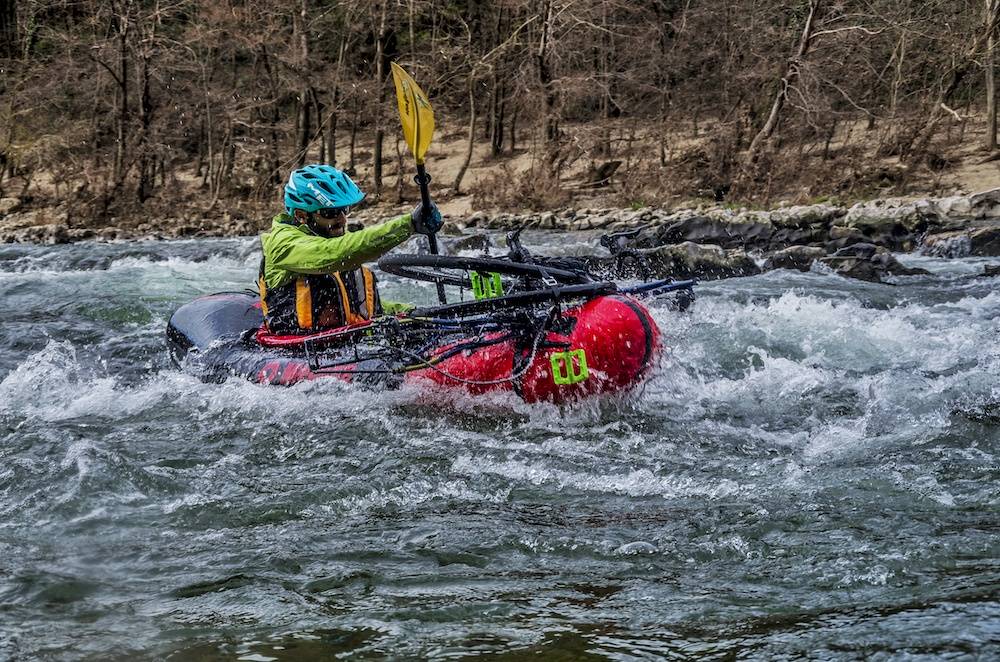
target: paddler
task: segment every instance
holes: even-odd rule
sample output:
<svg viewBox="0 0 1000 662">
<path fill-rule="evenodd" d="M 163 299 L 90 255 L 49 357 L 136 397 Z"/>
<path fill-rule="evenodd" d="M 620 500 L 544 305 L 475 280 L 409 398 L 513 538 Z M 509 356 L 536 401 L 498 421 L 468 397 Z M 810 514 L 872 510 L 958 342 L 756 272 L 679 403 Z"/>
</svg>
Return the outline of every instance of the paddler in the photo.
<svg viewBox="0 0 1000 662">
<path fill-rule="evenodd" d="M 380 300 L 375 275 L 363 264 L 378 258 L 416 233 L 430 234 L 438 231 L 443 223 L 441 213 L 433 203 L 418 205 L 412 212 L 355 232 L 347 232 L 347 218 L 352 207 L 362 201 L 365 195 L 346 173 L 329 165 L 310 165 L 291 172 L 284 189 L 284 211 L 273 218 L 271 230 L 260 235 L 263 254 L 258 282 L 265 322 L 270 332 L 276 334 L 304 334 L 366 321 L 384 314 L 393 314 L 412 309 L 410 305 Z"/>
</svg>

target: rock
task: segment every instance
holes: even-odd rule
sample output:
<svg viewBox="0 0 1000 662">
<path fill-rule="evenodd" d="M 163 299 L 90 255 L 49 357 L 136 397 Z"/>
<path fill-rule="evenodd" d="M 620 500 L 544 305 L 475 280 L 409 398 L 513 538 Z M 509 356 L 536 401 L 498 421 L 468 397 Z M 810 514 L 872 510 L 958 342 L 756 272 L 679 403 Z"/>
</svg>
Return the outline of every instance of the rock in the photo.
<svg viewBox="0 0 1000 662">
<path fill-rule="evenodd" d="M 797 245 L 777 251 L 769 256 L 763 266 L 763 270 L 785 269 L 796 270 L 805 272 L 810 270 L 813 262 L 821 259 L 827 255 L 826 251 L 820 247 Z"/>
<path fill-rule="evenodd" d="M 1000 256 L 1000 227 L 984 227 L 972 230 L 969 235 L 970 241 L 971 254 L 975 256 Z"/>
<path fill-rule="evenodd" d="M 97 233 L 93 229 L 87 228 L 68 229 L 68 240 L 72 242 L 95 239 L 97 237 Z"/>
<path fill-rule="evenodd" d="M 607 228 L 612 221 L 607 215 L 598 213 L 591 216 L 590 217 L 591 228 Z"/>
<path fill-rule="evenodd" d="M 929 235 L 925 238 L 921 247 L 921 252 L 927 255 L 942 257 L 957 258 L 970 256 L 980 256 L 985 257 L 1000 256 L 1000 226 L 988 226 L 966 230 L 945 232 Z"/>
<path fill-rule="evenodd" d="M 788 246 L 809 244 L 820 245 L 827 241 L 830 225 L 846 212 L 842 209 L 826 205 L 788 207 L 770 212 L 752 211 L 742 211 L 738 213 L 719 208 L 704 212 L 686 210 L 667 216 L 650 216 L 650 220 L 661 219 L 656 232 L 640 240 L 638 245 L 646 247 L 690 241 L 697 243 L 718 245 L 727 248 L 760 249 L 771 250 L 784 248 Z"/>
<path fill-rule="evenodd" d="M 825 204 L 815 204 L 817 205 L 795 206 L 773 210 L 768 215 L 768 220 L 772 225 L 780 227 L 792 227 L 803 228 L 816 225 L 828 227 L 848 213 L 843 208 Z"/>
<path fill-rule="evenodd" d="M 115 228 L 104 228 L 97 231 L 96 238 L 101 241 L 118 241 L 121 237 L 121 233 L 119 229 Z"/>
<path fill-rule="evenodd" d="M 895 226 L 900 226 L 909 233 L 925 230 L 929 220 L 937 220 L 928 216 L 923 207 L 914 202 L 908 202 L 892 199 L 857 203 L 848 210 L 841 224 L 850 227 L 862 230 L 883 230 Z"/>
<path fill-rule="evenodd" d="M 972 204 L 970 198 L 966 196 L 954 196 L 935 200 L 922 200 L 917 203 L 923 212 L 930 214 L 930 213 L 936 213 L 942 221 L 950 217 L 968 217 L 972 212 Z"/>
<path fill-rule="evenodd" d="M 879 247 L 868 243 L 857 243 L 841 249 L 835 252 L 831 257 L 850 257 L 866 259 L 870 259 L 878 253 Z"/>
<path fill-rule="evenodd" d="M 972 195 L 969 199 L 971 209 L 969 213 L 976 219 L 993 218 L 1000 217 L 1000 188 L 996 188 L 988 191 L 982 192 Z"/>
<path fill-rule="evenodd" d="M 829 240 L 823 245 L 828 253 L 832 253 L 844 247 L 852 244 L 866 241 L 867 237 L 861 232 L 853 228 L 837 225 L 830 227 L 829 236 Z"/>
<path fill-rule="evenodd" d="M 933 234 L 925 237 L 920 248 L 922 254 L 938 257 L 958 258 L 971 255 L 972 249 L 971 237 L 967 231 L 955 231 Z"/>
<path fill-rule="evenodd" d="M 0 198 L 0 218 L 15 211 L 20 206 L 21 202 L 20 198 L 7 197 L 3 198 Z"/>
<path fill-rule="evenodd" d="M 742 222 L 732 222 L 720 218 L 697 213 L 682 213 L 668 219 L 667 224 L 657 229 L 653 235 L 644 241 L 637 242 L 638 246 L 649 248 L 658 246 L 688 242 L 703 244 L 711 244 L 727 248 L 769 246 L 773 228 L 770 224 L 746 220 Z"/>
<path fill-rule="evenodd" d="M 984 273 L 981 275 L 984 277 L 995 277 L 1000 276 L 1000 265 L 986 265 L 984 268 Z"/>
<path fill-rule="evenodd" d="M 0 239 L 7 243 L 37 243 L 50 245 L 68 243 L 72 238 L 67 227 L 61 224 L 55 224 L 34 225 L 26 227 L 7 229 L 0 235 Z"/>
<path fill-rule="evenodd" d="M 456 253 L 462 251 L 486 251 L 491 247 L 492 243 L 488 234 L 482 233 L 465 236 L 453 241 L 448 242 L 447 246 L 450 253 Z"/>
<path fill-rule="evenodd" d="M 859 243 L 843 248 L 830 256 L 824 257 L 820 261 L 842 276 L 878 283 L 884 283 L 887 276 L 926 275 L 930 273 L 924 269 L 904 267 L 886 248 L 867 243 Z"/>
<path fill-rule="evenodd" d="M 469 216 L 466 220 L 467 227 L 473 227 L 486 226 L 490 218 L 482 211 L 476 212 Z"/>
<path fill-rule="evenodd" d="M 676 245 L 664 246 L 642 251 L 649 260 L 656 278 L 665 278 L 670 277 L 683 278 L 718 279 L 759 274 L 761 270 L 753 260 L 742 250 L 733 250 L 727 251 L 716 245 L 706 245 L 689 242 L 684 242 Z"/>
<path fill-rule="evenodd" d="M 889 199 L 859 203 L 851 207 L 843 219 L 838 224 L 856 230 L 862 234 L 867 242 L 897 250 L 907 250 L 913 247 L 919 234 L 925 232 L 929 227 L 940 225 L 940 217 L 925 204 Z"/>
</svg>

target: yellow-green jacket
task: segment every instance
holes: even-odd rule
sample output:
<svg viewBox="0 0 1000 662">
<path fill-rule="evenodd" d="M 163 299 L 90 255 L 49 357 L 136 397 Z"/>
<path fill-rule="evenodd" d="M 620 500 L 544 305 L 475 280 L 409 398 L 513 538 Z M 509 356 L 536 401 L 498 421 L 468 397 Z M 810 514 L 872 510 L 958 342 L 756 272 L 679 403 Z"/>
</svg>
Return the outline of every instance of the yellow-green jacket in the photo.
<svg viewBox="0 0 1000 662">
<path fill-rule="evenodd" d="M 314 233 L 304 224 L 297 223 L 291 215 L 282 212 L 273 219 L 271 229 L 260 236 L 263 255 L 259 282 L 266 324 L 273 333 L 302 333 L 354 323 L 385 313 L 392 314 L 412 309 L 410 305 L 379 300 L 373 273 L 362 265 L 376 259 L 411 236 L 413 231 L 410 213 L 403 215 L 378 225 L 332 238 L 322 237 Z"/>
</svg>

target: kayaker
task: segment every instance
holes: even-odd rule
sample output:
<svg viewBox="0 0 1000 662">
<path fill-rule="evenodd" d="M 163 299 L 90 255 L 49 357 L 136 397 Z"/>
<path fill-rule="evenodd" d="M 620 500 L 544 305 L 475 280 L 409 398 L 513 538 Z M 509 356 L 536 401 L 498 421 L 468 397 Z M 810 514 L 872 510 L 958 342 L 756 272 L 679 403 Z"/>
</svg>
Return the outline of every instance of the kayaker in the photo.
<svg viewBox="0 0 1000 662">
<path fill-rule="evenodd" d="M 291 172 L 284 189 L 284 211 L 273 218 L 271 229 L 261 235 L 263 257 L 258 282 L 266 325 L 273 334 L 303 334 L 365 321 L 384 314 L 393 314 L 411 309 L 410 305 L 380 300 L 375 275 L 363 264 L 376 259 L 410 237 L 414 232 L 427 234 L 435 232 L 443 225 L 440 211 L 432 202 L 429 208 L 419 204 L 413 211 L 377 225 L 348 233 L 346 226 L 351 207 L 361 202 L 365 195 L 346 173 L 329 165 L 310 165 Z"/>
</svg>

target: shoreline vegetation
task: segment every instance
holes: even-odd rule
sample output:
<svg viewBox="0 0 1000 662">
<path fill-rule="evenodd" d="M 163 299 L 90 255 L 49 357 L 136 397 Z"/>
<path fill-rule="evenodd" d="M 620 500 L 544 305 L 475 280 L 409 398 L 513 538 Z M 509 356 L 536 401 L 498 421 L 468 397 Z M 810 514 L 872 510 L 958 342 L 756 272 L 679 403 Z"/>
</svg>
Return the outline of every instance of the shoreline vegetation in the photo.
<svg viewBox="0 0 1000 662">
<path fill-rule="evenodd" d="M 922 250 L 945 254 L 995 254 L 996 190 L 1000 185 L 995 68 L 1000 0 L 956 0 L 904 4 L 890 0 L 742 0 L 623 3 L 608 0 L 366 1 L 236 2 L 121 0 L 66 3 L 3 0 L 0 11 L 0 243 L 248 235 L 263 230 L 277 210 L 287 171 L 309 162 L 329 163 L 348 171 L 370 197 L 354 221 L 368 224 L 410 209 L 419 198 L 400 132 L 388 67 L 396 60 L 416 77 L 435 106 L 438 127 L 427 160 L 434 196 L 453 231 L 520 226 L 568 230 L 646 228 L 638 239 L 645 250 L 671 249 L 718 262 L 738 250 L 764 261 L 789 259 L 781 250 L 831 260 L 844 250 L 885 262 L 882 251 Z"/>
</svg>

